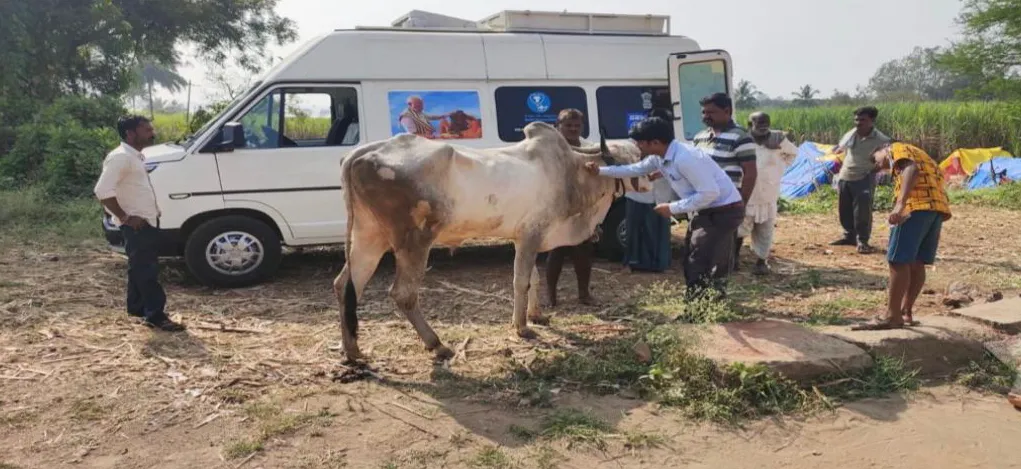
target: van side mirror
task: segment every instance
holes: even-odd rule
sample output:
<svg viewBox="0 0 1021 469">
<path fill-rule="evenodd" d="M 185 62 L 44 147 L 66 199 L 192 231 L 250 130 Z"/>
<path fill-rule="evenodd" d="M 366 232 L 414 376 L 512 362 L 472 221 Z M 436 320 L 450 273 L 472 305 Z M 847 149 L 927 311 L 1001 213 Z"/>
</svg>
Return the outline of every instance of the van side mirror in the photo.
<svg viewBox="0 0 1021 469">
<path fill-rule="evenodd" d="M 238 148 L 242 148 L 246 147 L 246 140 L 242 123 L 236 122 L 227 122 L 222 128 L 218 151 L 225 152 L 229 152 Z"/>
</svg>

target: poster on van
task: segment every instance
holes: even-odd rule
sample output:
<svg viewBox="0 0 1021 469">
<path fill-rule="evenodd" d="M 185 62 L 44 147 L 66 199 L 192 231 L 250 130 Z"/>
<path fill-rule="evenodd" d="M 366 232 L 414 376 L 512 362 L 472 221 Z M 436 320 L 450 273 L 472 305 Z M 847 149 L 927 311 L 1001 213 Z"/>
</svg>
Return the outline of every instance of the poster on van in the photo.
<svg viewBox="0 0 1021 469">
<path fill-rule="evenodd" d="M 482 125 L 479 93 L 475 91 L 434 91 L 392 91 L 388 93 L 388 101 L 392 135 L 410 133 L 433 139 L 482 139 Z"/>
</svg>

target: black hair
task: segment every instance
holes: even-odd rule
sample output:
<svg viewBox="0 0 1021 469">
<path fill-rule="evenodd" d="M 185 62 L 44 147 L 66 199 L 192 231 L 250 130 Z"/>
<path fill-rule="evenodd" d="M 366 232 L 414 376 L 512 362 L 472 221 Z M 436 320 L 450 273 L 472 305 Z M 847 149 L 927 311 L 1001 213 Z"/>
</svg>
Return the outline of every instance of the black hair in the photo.
<svg viewBox="0 0 1021 469">
<path fill-rule="evenodd" d="M 658 141 L 665 144 L 669 144 L 675 139 L 674 129 L 672 123 L 660 117 L 647 117 L 635 125 L 629 132 L 628 137 L 636 141 Z"/>
<path fill-rule="evenodd" d="M 149 119 L 140 115 L 125 115 L 118 119 L 117 126 L 117 130 L 121 140 L 126 140 L 128 131 L 135 131 L 143 122 L 149 122 Z"/>
<path fill-rule="evenodd" d="M 673 116 L 671 111 L 664 108 L 654 108 L 649 111 L 647 117 L 657 117 L 669 121 L 673 121 Z"/>
<path fill-rule="evenodd" d="M 879 112 L 877 108 L 873 106 L 864 106 L 857 108 L 854 112 L 854 116 L 866 116 L 873 120 L 877 118 Z"/>
<path fill-rule="evenodd" d="M 725 93 L 715 93 L 704 98 L 699 101 L 700 105 L 705 106 L 709 104 L 715 105 L 717 107 L 723 109 L 733 109 L 733 103 L 731 98 Z"/>
</svg>

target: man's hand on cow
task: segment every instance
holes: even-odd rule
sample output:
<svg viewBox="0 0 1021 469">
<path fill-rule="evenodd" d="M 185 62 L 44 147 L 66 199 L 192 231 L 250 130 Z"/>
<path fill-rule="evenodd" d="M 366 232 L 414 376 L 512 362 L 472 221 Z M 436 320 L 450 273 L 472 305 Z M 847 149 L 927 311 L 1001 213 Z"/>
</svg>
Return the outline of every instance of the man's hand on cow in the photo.
<svg viewBox="0 0 1021 469">
<path fill-rule="evenodd" d="M 661 216 L 668 219 L 672 218 L 672 213 L 670 209 L 669 204 L 659 204 L 655 206 L 654 211 Z"/>
<path fill-rule="evenodd" d="M 590 173 L 594 175 L 599 175 L 599 170 L 600 166 L 597 163 L 593 162 L 586 162 L 584 166 L 585 169 Z"/>
<path fill-rule="evenodd" d="M 663 177 L 662 172 L 658 170 L 656 170 L 648 175 L 648 179 L 651 181 L 654 181 L 662 177 Z"/>
</svg>

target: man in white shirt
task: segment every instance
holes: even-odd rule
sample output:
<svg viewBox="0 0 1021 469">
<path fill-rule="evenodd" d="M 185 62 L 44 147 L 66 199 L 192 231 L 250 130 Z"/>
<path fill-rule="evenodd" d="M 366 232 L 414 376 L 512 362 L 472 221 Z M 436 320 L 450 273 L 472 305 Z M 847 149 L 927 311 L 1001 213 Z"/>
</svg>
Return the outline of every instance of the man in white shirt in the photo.
<svg viewBox="0 0 1021 469">
<path fill-rule="evenodd" d="M 183 326 L 170 320 L 165 311 L 166 299 L 165 293 L 159 282 L 158 248 L 160 233 L 158 227 L 160 213 L 141 150 L 154 142 L 155 132 L 149 120 L 140 116 L 125 116 L 118 121 L 117 127 L 122 143 L 107 155 L 103 163 L 103 170 L 93 191 L 106 211 L 113 216 L 113 223 L 119 226 L 123 236 L 128 257 L 127 308 L 129 315 L 143 318 L 145 326 L 173 332 L 185 330 Z"/>
<path fill-rule="evenodd" d="M 629 165 L 601 167 L 595 163 L 587 163 L 586 168 L 594 174 L 614 178 L 637 177 L 648 175 L 665 178 L 680 199 L 670 203 L 658 203 L 654 210 L 663 217 L 669 218 L 676 214 L 690 214 L 686 242 L 687 254 L 683 262 L 689 300 L 711 288 L 725 296 L 726 281 L 732 266 L 734 234 L 743 220 L 745 211 L 742 196 L 731 179 L 710 156 L 690 145 L 675 140 L 672 123 L 658 117 L 650 117 L 636 124 L 629 133 L 629 137 L 636 142 L 644 158 L 641 162 Z"/>
<path fill-rule="evenodd" d="M 771 121 L 770 116 L 763 112 L 755 112 L 749 118 L 749 132 L 756 145 L 757 182 L 747 203 L 745 219 L 738 231 L 738 240 L 734 258 L 737 271 L 739 253 L 745 237 L 751 235 L 751 247 L 758 259 L 753 273 L 757 275 L 765 275 L 769 273 L 769 267 L 767 261 L 773 242 L 777 213 L 777 204 L 782 176 L 788 166 L 793 162 L 797 155 L 797 147 L 781 132 L 770 129 Z"/>
</svg>

